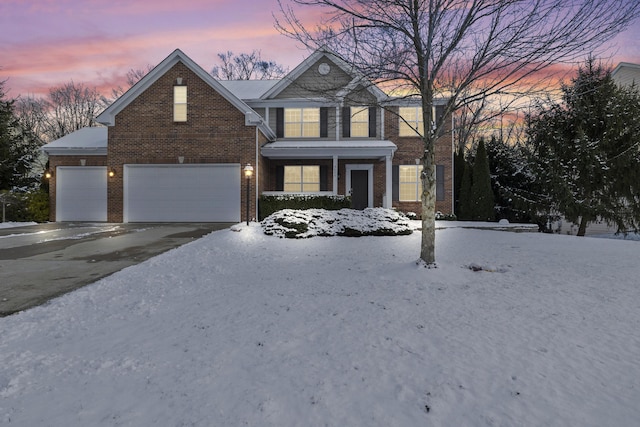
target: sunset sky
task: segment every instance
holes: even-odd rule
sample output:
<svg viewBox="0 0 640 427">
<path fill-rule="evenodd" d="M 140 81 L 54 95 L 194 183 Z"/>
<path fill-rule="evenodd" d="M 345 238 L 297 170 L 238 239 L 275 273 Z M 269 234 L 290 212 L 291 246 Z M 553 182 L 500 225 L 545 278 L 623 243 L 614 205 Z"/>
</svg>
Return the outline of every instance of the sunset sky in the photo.
<svg viewBox="0 0 640 427">
<path fill-rule="evenodd" d="M 275 29 L 273 14 L 279 10 L 277 0 L 113 0 L 107 2 L 95 0 L 0 0 L 0 80 L 6 80 L 5 89 L 11 98 L 21 95 L 44 95 L 50 88 L 69 81 L 81 82 L 104 93 L 124 82 L 127 71 L 157 64 L 178 47 L 209 72 L 216 63 L 216 54 L 230 50 L 236 53 L 250 52 L 254 49 L 261 49 L 263 59 L 273 60 L 292 69 L 309 54 Z M 618 36 L 608 51 L 611 66 L 622 61 L 640 63 L 640 21 Z M 304 10 L 306 22 L 313 22 L 313 10 Z"/>
</svg>

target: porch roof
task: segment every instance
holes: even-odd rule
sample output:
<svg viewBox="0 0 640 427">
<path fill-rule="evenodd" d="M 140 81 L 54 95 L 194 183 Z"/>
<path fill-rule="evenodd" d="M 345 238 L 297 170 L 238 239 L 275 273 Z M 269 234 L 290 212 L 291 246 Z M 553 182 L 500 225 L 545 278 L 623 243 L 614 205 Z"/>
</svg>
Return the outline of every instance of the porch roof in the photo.
<svg viewBox="0 0 640 427">
<path fill-rule="evenodd" d="M 363 159 L 368 158 L 384 158 L 387 156 L 392 156 L 397 147 L 394 143 L 388 140 L 334 140 L 330 141 L 324 140 L 278 140 L 278 141 L 267 143 L 261 147 L 261 153 L 264 157 L 271 158 L 299 158 L 303 159 L 320 158 L 332 158 L 336 156 L 339 158 Z"/>
</svg>

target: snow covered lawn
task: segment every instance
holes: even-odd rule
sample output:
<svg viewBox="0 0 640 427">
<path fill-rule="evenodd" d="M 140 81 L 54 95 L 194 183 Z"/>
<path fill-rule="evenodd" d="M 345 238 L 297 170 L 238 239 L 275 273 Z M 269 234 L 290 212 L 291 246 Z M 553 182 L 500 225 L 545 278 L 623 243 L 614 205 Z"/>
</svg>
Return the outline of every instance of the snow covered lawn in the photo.
<svg viewBox="0 0 640 427">
<path fill-rule="evenodd" d="M 182 426 L 625 426 L 640 425 L 640 242 L 526 233 L 450 228 L 437 230 L 437 270 L 416 266 L 421 233 L 394 237 L 317 237 L 299 240 L 266 236 L 256 224 L 218 232 L 135 266 L 32 310 L 0 319 L 0 426 Z"/>
</svg>

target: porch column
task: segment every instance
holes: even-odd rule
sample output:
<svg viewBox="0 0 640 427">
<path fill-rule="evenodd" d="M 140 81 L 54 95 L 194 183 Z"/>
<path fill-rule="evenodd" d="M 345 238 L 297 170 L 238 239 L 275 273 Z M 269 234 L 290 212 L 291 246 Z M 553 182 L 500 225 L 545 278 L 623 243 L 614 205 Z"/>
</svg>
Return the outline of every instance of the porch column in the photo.
<svg viewBox="0 0 640 427">
<path fill-rule="evenodd" d="M 383 202 L 383 207 L 388 208 L 392 208 L 392 185 L 393 187 L 392 178 L 392 156 L 388 154 L 385 158 L 385 196 Z"/>
<path fill-rule="evenodd" d="M 334 195 L 338 195 L 338 156 L 334 154 L 333 158 L 333 162 L 332 166 L 333 166 L 332 170 L 333 178 L 333 186 L 332 190 Z"/>
</svg>

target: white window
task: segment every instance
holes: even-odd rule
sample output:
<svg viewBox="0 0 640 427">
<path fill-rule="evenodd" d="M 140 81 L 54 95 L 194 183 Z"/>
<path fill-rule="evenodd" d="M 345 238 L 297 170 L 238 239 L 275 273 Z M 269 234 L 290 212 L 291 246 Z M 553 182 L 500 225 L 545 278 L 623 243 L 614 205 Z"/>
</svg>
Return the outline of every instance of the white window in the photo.
<svg viewBox="0 0 640 427">
<path fill-rule="evenodd" d="M 369 137 L 369 107 L 351 107 L 351 125 L 350 129 L 351 137 Z"/>
<path fill-rule="evenodd" d="M 320 166 L 316 165 L 305 165 L 303 166 L 284 166 L 284 192 L 320 192 Z"/>
<path fill-rule="evenodd" d="M 423 167 L 422 165 L 399 165 L 399 201 L 420 201 L 422 192 L 422 183 L 420 177 Z"/>
<path fill-rule="evenodd" d="M 187 86 L 174 86 L 174 122 L 187 122 Z"/>
<path fill-rule="evenodd" d="M 399 107 L 399 136 L 419 136 L 424 135 L 424 128 L 422 107 Z"/>
<path fill-rule="evenodd" d="M 301 137 L 320 137 L 320 108 L 285 108 L 284 113 L 284 138 Z"/>
</svg>

